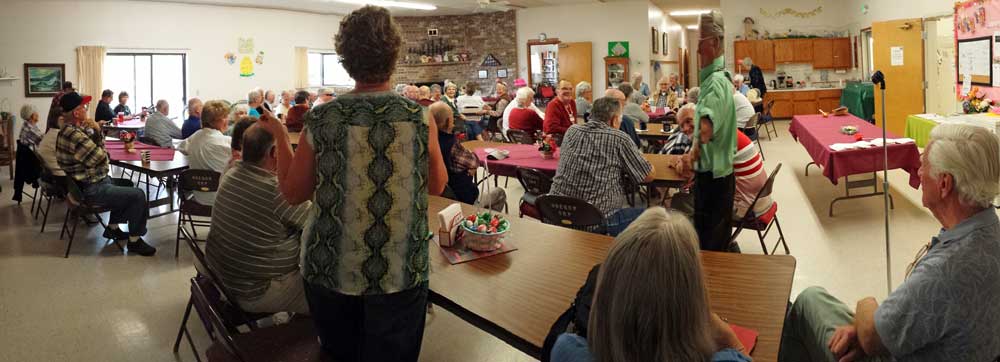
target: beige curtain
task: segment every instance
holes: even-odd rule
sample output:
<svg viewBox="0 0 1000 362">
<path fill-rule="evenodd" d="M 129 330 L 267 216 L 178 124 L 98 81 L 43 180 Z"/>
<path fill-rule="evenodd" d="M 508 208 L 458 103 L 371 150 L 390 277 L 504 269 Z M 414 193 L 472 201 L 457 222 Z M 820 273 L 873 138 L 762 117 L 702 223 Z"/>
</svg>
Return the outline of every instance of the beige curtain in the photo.
<svg viewBox="0 0 1000 362">
<path fill-rule="evenodd" d="M 295 73 L 295 86 L 297 89 L 301 89 L 309 87 L 308 70 L 308 48 L 304 47 L 295 47 L 295 55 L 294 59 Z"/>
<path fill-rule="evenodd" d="M 93 100 L 88 111 L 88 117 L 94 118 L 97 106 L 97 102 L 101 95 L 102 90 L 104 60 L 106 53 L 106 48 L 102 46 L 81 46 L 76 49 L 77 55 L 77 67 L 78 83 L 76 86 L 79 93 L 92 96 Z"/>
</svg>

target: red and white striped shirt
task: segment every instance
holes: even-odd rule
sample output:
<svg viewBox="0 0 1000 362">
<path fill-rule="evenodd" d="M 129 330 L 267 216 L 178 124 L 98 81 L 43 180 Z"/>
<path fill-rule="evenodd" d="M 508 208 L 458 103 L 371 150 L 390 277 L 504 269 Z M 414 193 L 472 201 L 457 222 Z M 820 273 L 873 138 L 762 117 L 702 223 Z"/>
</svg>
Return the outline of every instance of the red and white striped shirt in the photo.
<svg viewBox="0 0 1000 362">
<path fill-rule="evenodd" d="M 737 150 L 733 161 L 734 173 L 736 177 L 736 190 L 734 204 L 734 212 L 737 217 L 742 217 L 753 202 L 758 192 L 764 187 L 768 176 L 763 166 L 762 158 L 754 144 L 746 135 L 738 130 L 737 135 Z M 754 209 L 755 215 L 762 215 L 772 206 L 773 202 L 769 196 L 761 198 Z"/>
</svg>

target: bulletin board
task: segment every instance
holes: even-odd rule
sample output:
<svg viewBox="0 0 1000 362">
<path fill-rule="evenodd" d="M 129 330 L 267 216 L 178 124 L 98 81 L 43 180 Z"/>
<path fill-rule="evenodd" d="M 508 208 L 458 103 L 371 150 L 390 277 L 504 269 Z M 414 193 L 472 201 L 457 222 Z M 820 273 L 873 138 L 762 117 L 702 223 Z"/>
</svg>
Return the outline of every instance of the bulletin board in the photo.
<svg viewBox="0 0 1000 362">
<path fill-rule="evenodd" d="M 992 86 L 992 60 L 993 56 L 992 37 L 982 37 L 980 38 L 963 39 L 957 41 L 957 49 L 956 53 L 958 57 L 957 69 L 959 82 L 963 81 L 967 73 L 971 75 L 971 83 L 977 85 Z"/>
</svg>

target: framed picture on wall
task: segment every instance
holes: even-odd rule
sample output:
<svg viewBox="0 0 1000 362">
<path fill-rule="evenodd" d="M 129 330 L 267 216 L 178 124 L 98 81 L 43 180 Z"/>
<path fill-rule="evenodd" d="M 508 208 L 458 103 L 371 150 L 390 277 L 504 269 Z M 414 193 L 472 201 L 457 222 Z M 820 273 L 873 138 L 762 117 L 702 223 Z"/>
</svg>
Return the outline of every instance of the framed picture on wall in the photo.
<svg viewBox="0 0 1000 362">
<path fill-rule="evenodd" d="M 656 28 L 655 27 L 651 27 L 651 33 L 652 45 L 651 50 L 653 54 L 657 53 L 658 51 L 658 45 L 659 41 L 658 32 Z"/>
<path fill-rule="evenodd" d="M 662 54 L 666 56 L 667 54 L 668 56 L 669 42 L 669 34 L 668 32 L 664 32 L 663 34 L 662 32 Z"/>
<path fill-rule="evenodd" d="M 488 70 L 479 70 L 478 73 L 478 78 L 480 79 L 484 79 L 488 78 Z"/>
<path fill-rule="evenodd" d="M 497 77 L 500 78 L 505 78 L 508 76 L 507 71 L 506 69 L 501 69 L 497 70 Z"/>
<path fill-rule="evenodd" d="M 25 97 L 51 97 L 61 91 L 62 84 L 65 80 L 65 64 L 48 64 L 24 63 Z"/>
</svg>

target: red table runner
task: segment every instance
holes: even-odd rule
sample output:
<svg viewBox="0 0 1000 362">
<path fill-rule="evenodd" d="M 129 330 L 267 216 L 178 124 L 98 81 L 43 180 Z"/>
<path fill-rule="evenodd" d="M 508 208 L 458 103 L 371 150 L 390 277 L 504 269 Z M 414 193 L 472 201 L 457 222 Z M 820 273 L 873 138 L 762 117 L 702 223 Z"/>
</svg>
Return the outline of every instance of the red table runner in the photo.
<svg viewBox="0 0 1000 362">
<path fill-rule="evenodd" d="M 517 167 L 533 168 L 551 175 L 554 175 L 558 166 L 558 162 L 559 152 L 557 151 L 553 159 L 542 159 L 541 155 L 538 150 L 538 146 L 534 145 L 518 144 L 509 145 L 495 148 L 509 151 L 509 157 L 503 160 L 488 160 L 489 167 L 489 171 L 494 174 L 502 176 L 517 177 Z M 474 150 L 481 163 L 486 161 L 486 153 L 485 148 L 478 148 Z"/>
<path fill-rule="evenodd" d="M 139 142 L 134 142 L 134 147 L 136 151 L 134 153 L 126 152 L 123 141 L 113 141 L 109 140 L 105 142 L 105 147 L 109 155 L 110 159 L 118 161 L 140 161 L 140 151 L 146 150 L 150 152 L 150 161 L 171 161 L 174 157 L 175 150 L 171 148 L 163 148 L 153 145 L 146 144 Z"/>
<path fill-rule="evenodd" d="M 851 125 L 856 126 L 864 141 L 882 137 L 882 129 L 852 115 L 823 117 L 822 115 L 798 115 L 793 117 L 789 132 L 806 150 L 814 162 L 822 167 L 824 175 L 836 185 L 840 177 L 883 170 L 883 151 L 881 147 L 835 151 L 828 147 L 836 143 L 856 143 L 854 136 L 840 133 L 842 126 Z M 892 144 L 888 146 L 888 169 L 902 169 L 910 173 L 910 186 L 917 189 L 920 183 L 917 171 L 920 166 L 920 155 L 914 142 L 907 144 Z M 899 137 L 889 132 L 886 137 L 891 139 Z"/>
</svg>

